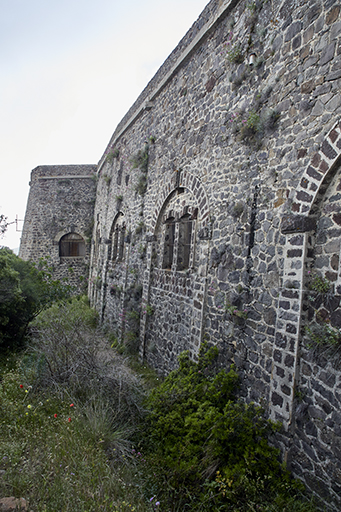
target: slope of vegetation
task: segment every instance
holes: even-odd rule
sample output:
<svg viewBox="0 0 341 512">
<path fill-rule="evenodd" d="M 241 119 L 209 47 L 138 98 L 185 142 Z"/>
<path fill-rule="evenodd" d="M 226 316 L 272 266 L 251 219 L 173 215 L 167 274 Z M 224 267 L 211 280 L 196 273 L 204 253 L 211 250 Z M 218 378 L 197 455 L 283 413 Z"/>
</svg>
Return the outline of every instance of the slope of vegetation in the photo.
<svg viewBox="0 0 341 512">
<path fill-rule="evenodd" d="M 97 324 L 97 313 L 90 309 L 86 297 L 67 298 L 71 290 L 66 283 L 54 282 L 45 261 L 43 271 L 19 259 L 9 249 L 0 249 L 0 405 L 0 496 L 24 497 L 35 512 L 159 511 L 166 512 L 189 511 L 214 512 L 219 511 L 242 512 L 314 512 L 316 507 L 305 497 L 303 486 L 293 479 L 279 460 L 279 452 L 269 443 L 281 426 L 265 419 L 261 407 L 238 400 L 238 376 L 234 368 L 218 371 L 215 366 L 217 349 L 203 344 L 198 362 L 192 362 L 186 352 L 179 357 L 179 367 L 161 382 L 149 369 L 114 352 Z"/>
<path fill-rule="evenodd" d="M 219 511 L 310 512 L 316 509 L 304 498 L 302 485 L 292 479 L 278 458 L 278 453 L 267 441 L 281 427 L 264 418 L 262 409 L 253 404 L 246 404 L 238 400 L 238 376 L 233 368 L 228 372 L 215 370 L 216 349 L 203 346 L 198 363 L 192 362 L 186 353 L 182 354 L 179 367 L 150 392 L 142 375 L 132 371 L 125 360 L 107 347 L 103 335 L 96 326 L 97 316 L 88 306 L 86 298 L 76 298 L 54 305 L 40 314 L 31 325 L 33 335 L 29 346 L 13 370 L 3 370 L 0 391 L 0 492 L 2 496 L 25 497 L 34 511 L 152 511 Z"/>
</svg>

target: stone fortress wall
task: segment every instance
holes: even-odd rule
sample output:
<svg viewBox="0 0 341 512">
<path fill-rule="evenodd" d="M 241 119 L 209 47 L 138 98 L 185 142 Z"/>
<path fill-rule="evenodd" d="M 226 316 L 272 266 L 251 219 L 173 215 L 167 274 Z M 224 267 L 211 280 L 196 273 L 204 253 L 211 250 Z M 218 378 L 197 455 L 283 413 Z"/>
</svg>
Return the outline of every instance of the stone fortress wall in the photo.
<svg viewBox="0 0 341 512">
<path fill-rule="evenodd" d="M 285 430 L 281 447 L 291 470 L 314 492 L 325 500 L 330 510 L 341 510 L 341 401 L 340 350 L 337 341 L 341 324 L 341 275 L 340 271 L 341 229 L 341 32 L 340 3 L 335 0 L 212 0 L 136 101 L 116 129 L 98 165 L 88 295 L 104 321 L 129 348 L 136 351 L 163 374 L 175 367 L 178 354 L 186 348 L 195 360 L 203 338 L 220 347 L 220 364 L 227 368 L 234 361 L 242 378 L 242 392 L 247 400 L 264 401 L 272 418 L 282 420 Z"/>
<path fill-rule="evenodd" d="M 68 278 L 69 282 L 80 290 L 84 289 L 87 282 L 90 258 L 90 253 L 96 191 L 96 165 L 53 165 L 51 166 L 39 166 L 31 172 L 30 188 L 19 252 L 19 256 L 23 259 L 37 261 L 41 258 L 48 259 L 48 265 L 54 269 L 54 278 L 59 279 Z"/>
</svg>

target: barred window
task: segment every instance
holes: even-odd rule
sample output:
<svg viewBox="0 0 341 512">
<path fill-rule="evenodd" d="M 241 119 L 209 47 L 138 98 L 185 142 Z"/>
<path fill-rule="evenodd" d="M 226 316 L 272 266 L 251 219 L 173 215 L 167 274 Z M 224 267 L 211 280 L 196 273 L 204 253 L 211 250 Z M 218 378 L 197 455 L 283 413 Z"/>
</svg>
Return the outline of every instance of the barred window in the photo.
<svg viewBox="0 0 341 512">
<path fill-rule="evenodd" d="M 59 244 L 59 257 L 85 257 L 85 242 L 82 236 L 76 233 L 68 233 L 61 238 Z"/>
<path fill-rule="evenodd" d="M 114 221 L 111 228 L 110 237 L 110 243 L 108 255 L 108 259 L 114 262 L 117 261 L 122 261 L 124 258 L 124 253 L 126 233 L 126 227 L 123 213 L 119 212 Z"/>
<path fill-rule="evenodd" d="M 171 269 L 173 262 L 174 241 L 175 239 L 175 225 L 174 218 L 170 218 L 166 220 L 165 228 L 164 249 L 163 253 L 163 257 L 162 268 L 165 269 Z"/>
<path fill-rule="evenodd" d="M 189 214 L 187 214 L 180 219 L 179 224 L 178 243 L 177 266 L 177 270 L 181 271 L 189 268 L 190 257 L 191 249 L 192 227 L 193 222 Z"/>
</svg>

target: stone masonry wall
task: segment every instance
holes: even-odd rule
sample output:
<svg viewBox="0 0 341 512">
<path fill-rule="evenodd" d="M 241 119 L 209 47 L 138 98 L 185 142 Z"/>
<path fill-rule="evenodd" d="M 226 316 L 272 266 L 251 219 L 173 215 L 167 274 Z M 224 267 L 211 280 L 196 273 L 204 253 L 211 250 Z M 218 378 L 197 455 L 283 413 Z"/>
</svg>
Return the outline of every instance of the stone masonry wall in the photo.
<svg viewBox="0 0 341 512">
<path fill-rule="evenodd" d="M 40 258 L 48 258 L 49 264 L 54 268 L 54 279 L 62 279 L 66 277 L 78 292 L 86 290 L 89 268 L 90 252 L 96 190 L 96 165 L 69 165 L 67 166 L 40 166 L 34 169 L 31 173 L 30 191 L 26 211 L 20 246 L 19 256 L 24 259 L 38 262 Z M 85 248 L 83 256 L 65 257 L 60 256 L 60 242 L 63 236 L 70 233 L 76 233 L 83 238 Z"/>
<path fill-rule="evenodd" d="M 39 166 L 33 172 L 20 252 L 21 257 L 34 260 L 49 255 L 58 275 L 66 275 L 71 262 L 76 276 L 85 274 L 91 250 L 88 292 L 93 306 L 98 310 L 103 321 L 130 352 L 137 352 L 164 375 L 176 366 L 179 353 L 186 349 L 195 360 L 203 338 L 219 347 L 219 362 L 223 368 L 235 363 L 240 374 L 244 399 L 266 404 L 269 416 L 284 423 L 279 446 L 292 471 L 333 511 L 341 509 L 341 380 L 340 376 L 341 284 L 341 180 L 341 30 L 340 3 L 336 0 L 211 0 L 204 10 L 117 127 L 98 164 L 96 183 L 91 179 L 95 166 Z M 79 234 L 86 242 L 85 255 L 77 259 L 61 257 L 59 250 L 65 234 Z M 87 235 L 93 224 L 91 245 Z"/>
<path fill-rule="evenodd" d="M 310 348 L 309 329 L 319 325 L 319 309 L 333 330 L 339 329 L 340 202 L 338 189 L 340 180 L 341 48 L 340 2 L 329 0 L 218 1 L 212 0 L 143 92 L 116 129 L 99 163 L 89 294 L 93 304 L 102 314 L 103 322 L 115 330 L 118 339 L 165 374 L 175 366 L 178 353 L 187 348 L 195 359 L 203 337 L 220 347 L 220 363 L 226 367 L 235 362 L 243 379 L 242 392 L 247 400 L 267 402 L 270 416 L 283 422 L 282 452 L 296 474 L 305 480 L 310 490 L 322 496 L 331 510 L 339 510 L 341 484 L 340 429 L 341 382 L 339 360 Z M 309 276 L 315 274 L 330 281 L 333 300 L 315 297 L 309 302 Z"/>
</svg>

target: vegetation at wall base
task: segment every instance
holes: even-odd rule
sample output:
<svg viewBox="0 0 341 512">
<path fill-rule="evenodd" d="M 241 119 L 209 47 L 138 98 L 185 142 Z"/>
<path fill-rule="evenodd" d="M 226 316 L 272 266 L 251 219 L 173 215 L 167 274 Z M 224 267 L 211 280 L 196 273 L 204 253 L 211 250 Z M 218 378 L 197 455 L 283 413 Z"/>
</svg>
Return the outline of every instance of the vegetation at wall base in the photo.
<svg viewBox="0 0 341 512">
<path fill-rule="evenodd" d="M 28 500 L 30 509 L 40 512 L 72 511 L 83 512 L 111 511 L 124 512 L 129 510 L 171 512 L 186 510 L 207 512 L 214 511 L 311 512 L 316 509 L 302 494 L 302 485 L 294 481 L 278 459 L 278 451 L 269 444 L 268 437 L 275 435 L 280 425 L 265 419 L 261 408 L 253 404 L 246 404 L 238 399 L 238 376 L 234 368 L 218 371 L 215 367 L 217 349 L 203 345 L 198 362 L 192 362 L 186 352 L 179 357 L 179 368 L 161 380 L 145 365 L 140 365 L 132 358 L 133 371 L 125 359 L 106 348 L 104 333 L 96 327 L 97 314 L 89 308 L 86 298 L 79 297 L 56 304 L 41 313 L 32 324 L 33 339 L 30 348 L 19 357 L 17 367 L 3 369 L 0 378 L 0 495 L 23 497 Z"/>
<path fill-rule="evenodd" d="M 143 416 L 142 400 L 143 391 L 140 379 L 113 352 L 109 361 L 102 333 L 96 327 L 97 313 L 90 309 L 86 298 L 80 297 L 53 305 L 50 309 L 41 313 L 31 326 L 32 342 L 24 354 L 20 356 L 14 370 L 4 369 L 0 379 L 0 496 L 24 496 L 35 511 L 53 512 L 57 511 L 138 510 L 143 512 L 151 509 L 140 491 L 139 462 L 132 451 L 132 437 Z"/>
<path fill-rule="evenodd" d="M 282 510 L 280 503 L 287 502 L 295 495 L 294 506 L 303 505 L 299 497 L 303 489 L 300 483 L 294 480 L 279 459 L 279 452 L 269 443 L 269 439 L 281 428 L 280 424 L 265 419 L 263 408 L 252 403 L 247 404 L 238 399 L 238 376 L 235 369 L 214 371 L 214 363 L 218 352 L 216 348 L 209 348 L 204 344 L 201 350 L 198 363 L 191 361 L 187 352 L 179 357 L 179 368 L 171 373 L 158 388 L 154 389 L 147 400 L 150 413 L 148 417 L 147 457 L 151 464 L 159 492 L 158 497 L 166 506 L 166 510 L 195 510 L 206 511 L 229 510 L 233 511 L 268 510 Z M 304 503 L 305 510 L 314 510 Z M 285 510 L 300 510 L 300 508 L 288 508 Z"/>
</svg>

